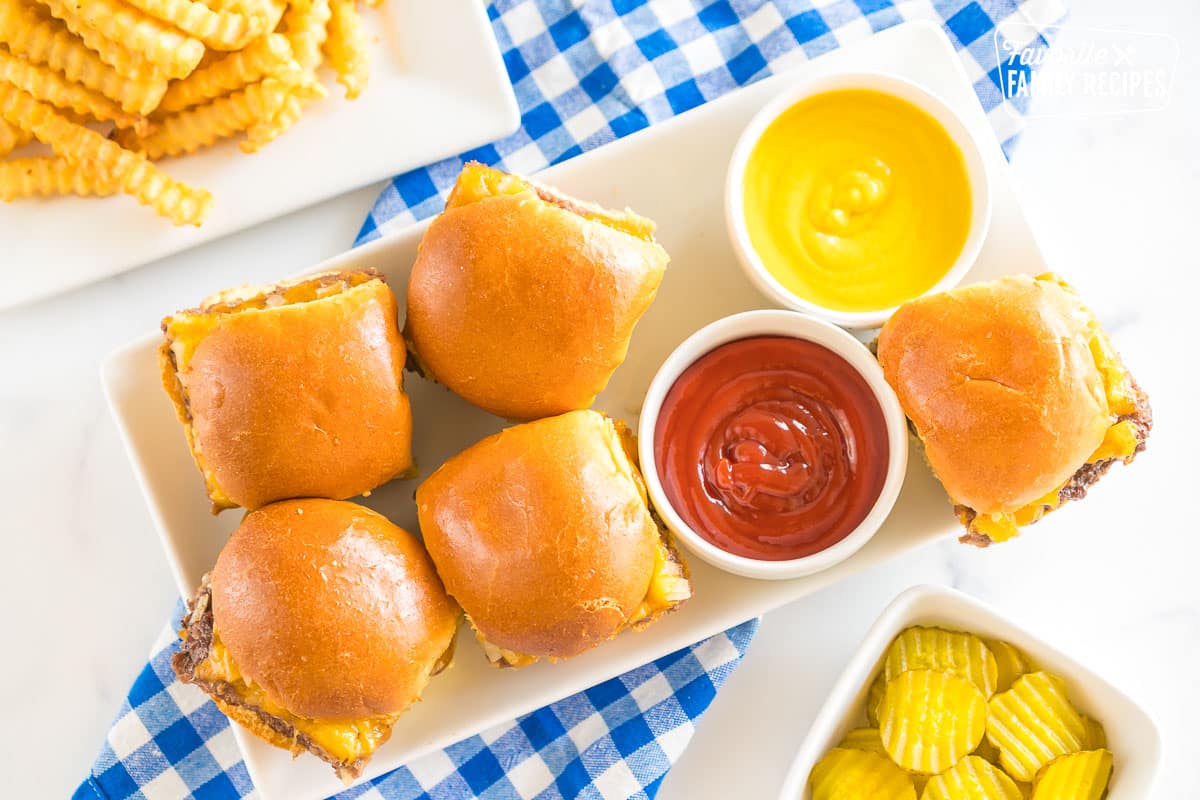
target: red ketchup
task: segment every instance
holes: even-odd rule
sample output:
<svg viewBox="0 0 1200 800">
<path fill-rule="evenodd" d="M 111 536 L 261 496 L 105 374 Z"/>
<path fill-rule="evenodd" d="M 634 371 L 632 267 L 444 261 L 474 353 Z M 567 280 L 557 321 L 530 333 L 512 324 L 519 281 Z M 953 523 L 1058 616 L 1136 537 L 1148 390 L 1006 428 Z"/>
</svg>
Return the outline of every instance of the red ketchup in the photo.
<svg viewBox="0 0 1200 800">
<path fill-rule="evenodd" d="M 879 496 L 885 481 L 889 451 L 886 424 L 881 408 L 865 379 L 842 357 L 819 344 L 791 337 L 755 337 L 728 343 L 704 355 L 684 371 L 666 395 L 656 426 L 654 446 L 656 466 L 668 499 L 685 523 L 711 543 L 733 554 L 763 560 L 788 560 L 814 554 L 842 540 L 862 522 Z"/>
</svg>

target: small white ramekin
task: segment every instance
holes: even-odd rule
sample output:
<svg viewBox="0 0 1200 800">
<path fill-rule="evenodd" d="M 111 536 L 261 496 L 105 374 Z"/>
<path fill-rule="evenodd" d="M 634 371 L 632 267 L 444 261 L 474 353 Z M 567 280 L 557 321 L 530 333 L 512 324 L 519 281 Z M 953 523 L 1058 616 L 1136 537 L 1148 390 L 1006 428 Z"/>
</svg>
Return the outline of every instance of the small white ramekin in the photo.
<svg viewBox="0 0 1200 800">
<path fill-rule="evenodd" d="M 1102 724 L 1115 762 L 1109 789 L 1108 800 L 1143 800 L 1149 796 L 1161 762 L 1161 739 L 1154 721 L 1127 696 L 1094 673 L 983 604 L 959 592 L 939 586 L 917 586 L 904 591 L 884 610 L 843 672 L 816 717 L 788 773 L 779 796 L 780 800 L 811 800 L 808 778 L 814 765 L 851 730 L 866 724 L 864 709 L 868 690 L 894 637 L 912 625 L 938 626 L 1007 642 L 1025 653 L 1039 668 L 1062 677 L 1066 681 L 1072 702 L 1079 710 Z"/>
<path fill-rule="evenodd" d="M 856 329 L 878 328 L 895 311 L 895 307 L 865 312 L 852 312 L 827 308 L 795 295 L 769 272 L 751 243 L 745 220 L 743 197 L 744 171 L 751 152 L 769 125 L 786 111 L 804 99 L 830 91 L 852 89 L 876 90 L 907 101 L 928 113 L 941 124 L 962 152 L 972 199 L 972 212 L 967 237 L 959 257 L 942 278 L 926 294 L 944 291 L 956 285 L 976 261 L 987 235 L 992 214 L 990 185 L 987 167 L 975 138 L 957 114 L 938 97 L 916 84 L 900 78 L 879 73 L 835 73 L 806 81 L 775 97 L 754 116 L 735 145 L 727 174 L 725 190 L 725 208 L 727 227 L 736 254 L 750 280 L 764 295 L 784 307 L 813 314 L 840 326 Z"/>
<path fill-rule="evenodd" d="M 665 523 L 690 551 L 714 566 L 744 577 L 767 579 L 788 579 L 810 574 L 832 567 L 855 553 L 876 533 L 890 512 L 901 489 L 907 465 L 908 450 L 906 421 L 896 396 L 871 352 L 849 333 L 829 323 L 794 311 L 766 309 L 740 313 L 717 320 L 691 335 L 670 354 L 651 381 L 641 411 L 638 428 L 639 458 L 651 501 Z M 819 552 L 801 558 L 777 561 L 763 560 L 732 554 L 712 543 L 688 526 L 669 502 L 659 476 L 654 449 L 655 431 L 663 400 L 681 374 L 699 358 L 723 344 L 756 336 L 783 336 L 807 340 L 823 346 L 844 358 L 868 382 L 885 419 L 889 452 L 887 471 L 881 493 L 863 521 L 844 539 Z"/>
</svg>

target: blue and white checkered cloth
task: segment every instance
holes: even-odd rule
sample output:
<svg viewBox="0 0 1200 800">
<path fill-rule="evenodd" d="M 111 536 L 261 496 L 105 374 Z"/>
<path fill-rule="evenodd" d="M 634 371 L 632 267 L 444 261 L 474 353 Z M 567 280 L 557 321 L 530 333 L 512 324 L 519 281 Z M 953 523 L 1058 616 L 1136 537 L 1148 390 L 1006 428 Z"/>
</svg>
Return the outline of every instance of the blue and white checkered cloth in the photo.
<svg viewBox="0 0 1200 800">
<path fill-rule="evenodd" d="M 1010 153 L 1023 123 L 1010 109 L 1024 113 L 1028 98 L 1004 99 L 992 32 L 999 23 L 1018 22 L 1044 32 L 1066 14 L 1062 0 L 748 0 L 496 0 L 488 10 L 521 111 L 521 129 L 505 139 L 394 178 L 377 201 L 359 233 L 356 245 L 440 212 L 464 161 L 473 160 L 527 175 L 681 113 L 748 84 L 907 20 L 931 20 L 941 24 L 954 44 L 1006 154 Z M 1017 64 L 1008 69 L 1030 69 Z"/>
<path fill-rule="evenodd" d="M 1002 108 L 1001 79 L 989 34 L 997 24 L 1011 19 L 1043 29 L 1062 18 L 1061 0 L 778 0 L 587 0 L 496 0 L 488 11 L 521 109 L 522 128 L 509 138 L 392 179 L 365 222 L 356 245 L 439 212 L 464 160 L 475 160 L 528 174 L 702 104 L 729 91 L 908 19 L 940 21 L 956 46 L 1000 141 L 1009 153 L 1021 126 L 1020 118 Z M 691 738 L 695 724 L 744 653 L 758 625 L 752 621 L 424 758 L 337 796 L 339 800 L 457 800 L 474 797 L 498 800 L 573 798 L 651 798 Z M 256 794 L 226 719 L 198 689 L 177 682 L 168 663 L 177 646 L 175 621 L 183 614 L 180 604 L 128 696 L 88 777 L 75 793 L 75 800 L 172 799 L 235 800 Z"/>
<path fill-rule="evenodd" d="M 743 656 L 758 626 L 756 619 L 515 720 L 472 737 L 337 795 L 335 800 L 460 800 L 477 797 L 489 800 L 549 800 L 553 798 L 650 798 L 692 737 L 695 723 Z M 72 800 L 235 800 L 257 796 L 227 719 L 198 688 L 178 682 L 169 663 L 178 646 L 178 626 L 173 622 L 164 628 L 151 658 L 133 684 L 88 778 L 77 789 Z M 171 617 L 174 622 L 184 615 L 182 600 Z"/>
</svg>

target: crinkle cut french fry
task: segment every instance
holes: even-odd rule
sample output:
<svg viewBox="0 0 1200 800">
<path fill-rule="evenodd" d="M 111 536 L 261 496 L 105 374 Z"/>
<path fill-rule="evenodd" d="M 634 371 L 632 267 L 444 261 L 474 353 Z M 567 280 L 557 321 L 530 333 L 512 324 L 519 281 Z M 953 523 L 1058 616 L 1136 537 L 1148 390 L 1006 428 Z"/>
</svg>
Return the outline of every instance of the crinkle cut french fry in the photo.
<svg viewBox="0 0 1200 800">
<path fill-rule="evenodd" d="M 307 100 L 325 96 L 325 90 L 321 84 L 314 82 L 303 87 L 293 87 L 274 116 L 258 122 L 248 128 L 246 138 L 240 145 L 241 150 L 246 153 L 255 152 L 287 132 L 299 119 L 302 113 L 303 103 Z"/>
<path fill-rule="evenodd" d="M 157 77 L 171 78 L 171 76 L 161 74 L 153 64 L 145 60 L 141 54 L 130 51 L 121 43 L 111 40 L 89 25 L 78 14 L 76 4 L 62 0 L 39 0 L 50 10 L 54 17 L 63 22 L 67 29 L 106 64 L 113 68 L 119 74 L 132 80 L 146 80 Z"/>
<path fill-rule="evenodd" d="M 242 50 L 224 55 L 210 65 L 200 68 L 182 80 L 172 83 L 156 111 L 160 114 L 172 114 L 203 103 L 237 90 L 268 76 L 276 76 L 289 68 L 298 69 L 293 59 L 290 44 L 282 34 L 270 34 L 256 40 Z"/>
<path fill-rule="evenodd" d="M 283 18 L 284 28 L 292 47 L 294 57 L 303 69 L 313 71 L 319 66 L 322 60 L 321 49 L 328 34 L 328 25 L 331 15 L 330 0 L 291 0 Z"/>
<path fill-rule="evenodd" d="M 192 0 L 126 0 L 132 5 L 151 17 L 170 24 L 214 49 L 223 50 L 238 50 L 251 41 L 269 31 L 268 16 L 264 14 L 250 15 L 231 10 L 213 10 L 203 3 Z"/>
<path fill-rule="evenodd" d="M 32 135 L 0 118 L 0 157 L 5 156 L 33 140 Z"/>
<path fill-rule="evenodd" d="M 301 71 L 298 79 L 289 73 L 284 79 L 288 84 L 289 94 L 274 116 L 260 121 L 247 130 L 247 137 L 240 145 L 243 152 L 253 153 L 285 133 L 298 122 L 302 114 L 303 107 L 307 102 L 327 97 L 328 93 L 324 86 L 316 77 L 314 73 Z"/>
<path fill-rule="evenodd" d="M 28 0 L 0 0 L 0 38 L 12 52 L 30 61 L 47 66 L 61 73 L 68 79 L 100 93 L 120 104 L 122 110 L 130 114 L 147 115 L 156 107 L 167 88 L 167 78 L 157 77 L 131 79 L 119 73 L 74 35 L 61 20 L 43 17 Z"/>
<path fill-rule="evenodd" d="M 145 124 L 141 117 L 126 113 L 112 100 L 77 83 L 71 82 L 54 70 L 13 55 L 0 46 L 0 80 L 6 81 L 29 93 L 39 100 L 49 103 L 61 109 L 68 109 L 82 116 L 91 116 L 97 120 L 114 122 L 119 128 L 133 128 Z"/>
<path fill-rule="evenodd" d="M 275 0 L 202 0 L 213 11 L 238 13 L 248 16 L 264 15 Z"/>
<path fill-rule="evenodd" d="M 40 0 L 54 16 L 64 21 L 69 29 L 81 38 L 117 71 L 130 77 L 143 77 L 156 71 L 171 79 L 182 78 L 195 69 L 205 52 L 204 44 L 197 39 L 187 36 L 119 0 Z"/>
<path fill-rule="evenodd" d="M 347 99 L 356 99 L 366 87 L 368 80 L 367 38 L 356 5 L 356 0 L 330 0 L 331 17 L 328 26 L 328 34 L 323 49 L 336 73 L 338 81 L 345 87 Z"/>
<path fill-rule="evenodd" d="M 266 32 L 275 32 L 288 5 L 288 0 L 210 0 L 206 3 L 212 10 L 238 13 L 248 16 L 263 16 L 267 19 Z"/>
<path fill-rule="evenodd" d="M 63 195 L 94 196 L 107 196 L 120 192 L 120 185 L 92 162 L 74 164 L 63 158 L 43 156 L 17 159 L 0 163 L 0 200 L 11 201 L 20 198 Z"/>
<path fill-rule="evenodd" d="M 287 0 L 268 0 L 265 4 L 266 8 L 266 17 L 268 22 L 267 31 L 276 31 L 288 6 Z"/>
<path fill-rule="evenodd" d="M 116 143 L 85 127 L 72 123 L 61 116 L 50 106 L 37 100 L 27 93 L 10 85 L 0 84 L 0 116 L 28 131 L 52 148 L 56 154 L 74 164 L 95 163 L 99 169 L 106 171 L 123 190 L 178 225 L 191 224 L 199 225 L 211 207 L 212 197 L 207 191 L 195 189 L 173 180 L 143 157 L 123 149 Z"/>
<path fill-rule="evenodd" d="M 118 135 L 118 141 L 129 149 L 141 152 L 150 159 L 155 159 L 189 153 L 249 128 L 257 122 L 273 117 L 288 97 L 289 87 L 285 82 L 274 78 L 268 78 L 227 96 L 219 98 L 207 104 L 163 118 L 155 132 L 149 136 L 138 139 L 123 132 Z"/>
<path fill-rule="evenodd" d="M 299 119 L 302 113 L 302 104 L 299 99 L 289 93 L 275 115 L 255 123 L 246 130 L 246 138 L 238 145 L 242 152 L 249 154 L 256 152 L 279 137 L 294 125 Z"/>
</svg>

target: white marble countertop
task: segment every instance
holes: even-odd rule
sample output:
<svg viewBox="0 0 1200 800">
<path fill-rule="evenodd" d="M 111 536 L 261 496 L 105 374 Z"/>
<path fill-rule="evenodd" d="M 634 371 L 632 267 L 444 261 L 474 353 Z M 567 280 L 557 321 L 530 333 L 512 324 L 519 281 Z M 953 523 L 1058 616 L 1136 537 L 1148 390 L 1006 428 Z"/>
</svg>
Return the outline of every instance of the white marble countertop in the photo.
<svg viewBox="0 0 1200 800">
<path fill-rule="evenodd" d="M 1200 7 L 1192 0 L 1138 4 L 1162 15 L 1157 24 L 1100 16 L 1121 8 L 1118 0 L 1076 2 L 1073 24 L 1092 19 L 1137 29 L 1168 26 L 1184 45 L 1171 106 L 1160 112 L 1101 118 L 1040 119 L 1032 122 L 1013 165 L 1022 199 L 1051 266 L 1074 281 L 1109 326 L 1117 345 L 1153 399 L 1156 423 L 1149 449 L 1131 470 L 1116 469 L 1086 500 L 1048 518 L 1015 542 L 982 552 L 949 541 L 911 554 L 766 617 L 748 656 L 716 701 L 659 796 L 664 800 L 773 797 L 811 719 L 865 630 L 890 599 L 914 582 L 951 584 L 1000 608 L 1126 690 L 1156 718 L 1164 735 L 1165 759 L 1156 797 L 1175 800 L 1200 794 L 1200 761 L 1195 757 L 1200 706 L 1200 532 L 1185 504 L 1195 495 L 1200 428 L 1196 421 L 1197 359 L 1184 345 L 1200 284 L 1200 199 Z M 214 288 L 289 275 L 348 246 L 378 189 L 373 187 L 65 296 L 0 314 L 0 475 L 6 567 L 0 590 L 4 641 L 0 663 L 0 795 L 17 798 L 65 797 L 84 776 L 123 697 L 176 600 L 158 541 L 101 394 L 97 365 L 111 349 L 154 328 L 164 312 L 187 306 Z"/>
</svg>

